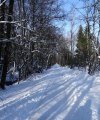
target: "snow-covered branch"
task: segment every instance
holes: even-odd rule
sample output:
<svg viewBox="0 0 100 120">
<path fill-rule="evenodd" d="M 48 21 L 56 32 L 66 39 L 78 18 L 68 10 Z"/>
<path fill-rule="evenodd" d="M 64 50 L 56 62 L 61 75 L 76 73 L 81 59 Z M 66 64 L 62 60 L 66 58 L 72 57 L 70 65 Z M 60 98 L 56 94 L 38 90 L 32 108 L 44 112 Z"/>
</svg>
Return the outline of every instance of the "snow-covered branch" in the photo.
<svg viewBox="0 0 100 120">
<path fill-rule="evenodd" d="M 7 1 L 5 0 L 1 3 L 0 2 L 0 7 Z"/>
<path fill-rule="evenodd" d="M 0 21 L 0 23 L 4 23 L 2 24 L 7 23 L 14 24 L 20 22 L 18 21 L 10 21 L 12 22 L 8 21 Z"/>
</svg>

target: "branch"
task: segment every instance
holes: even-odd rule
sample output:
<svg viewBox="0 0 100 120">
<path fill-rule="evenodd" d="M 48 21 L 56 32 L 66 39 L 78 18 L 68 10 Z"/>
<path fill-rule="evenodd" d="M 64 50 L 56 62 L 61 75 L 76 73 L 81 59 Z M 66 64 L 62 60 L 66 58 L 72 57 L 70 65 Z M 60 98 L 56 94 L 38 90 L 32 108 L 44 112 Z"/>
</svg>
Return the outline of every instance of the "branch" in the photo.
<svg viewBox="0 0 100 120">
<path fill-rule="evenodd" d="M 7 1 L 5 0 L 0 4 L 0 7 Z"/>
<path fill-rule="evenodd" d="M 10 21 L 12 22 L 8 21 L 0 21 L 0 24 L 4 23 L 8 23 L 12 24 L 19 23 L 19 21 Z"/>
</svg>

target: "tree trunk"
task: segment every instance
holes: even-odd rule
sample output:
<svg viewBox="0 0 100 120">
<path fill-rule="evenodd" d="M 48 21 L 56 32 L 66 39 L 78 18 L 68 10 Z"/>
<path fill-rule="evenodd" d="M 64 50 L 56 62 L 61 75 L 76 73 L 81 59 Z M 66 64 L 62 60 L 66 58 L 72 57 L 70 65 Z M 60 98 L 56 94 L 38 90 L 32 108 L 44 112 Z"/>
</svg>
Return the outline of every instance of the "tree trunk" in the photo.
<svg viewBox="0 0 100 120">
<path fill-rule="evenodd" d="M 2 49 L 2 40 L 4 37 L 4 24 L 2 23 L 0 23 L 0 59 L 1 61 Z M 0 21 L 4 21 L 5 19 L 5 3 L 1 6 L 0 13 Z M 3 0 L 1 0 L 1 2 L 2 4 Z"/>
<path fill-rule="evenodd" d="M 3 67 L 1 79 L 1 88 L 4 89 L 5 89 L 5 84 L 7 72 L 7 67 L 8 69 L 10 55 L 11 51 L 10 52 L 11 46 L 11 42 L 7 42 L 6 44 L 4 56 Z M 13 11 L 14 0 L 10 0 L 9 3 L 9 11 L 8 15 L 9 13 L 8 20 L 10 23 L 12 21 L 12 17 Z M 5 24 L 7 25 L 7 30 L 6 37 L 9 41 L 11 34 L 11 24 L 9 23 Z"/>
</svg>

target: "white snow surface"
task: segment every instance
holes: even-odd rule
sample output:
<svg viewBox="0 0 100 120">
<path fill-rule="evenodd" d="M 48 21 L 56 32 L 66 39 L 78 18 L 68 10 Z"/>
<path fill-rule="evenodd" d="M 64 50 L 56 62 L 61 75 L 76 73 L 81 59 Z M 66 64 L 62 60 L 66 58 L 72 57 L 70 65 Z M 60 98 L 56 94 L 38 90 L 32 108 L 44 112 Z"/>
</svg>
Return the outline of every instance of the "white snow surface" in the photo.
<svg viewBox="0 0 100 120">
<path fill-rule="evenodd" d="M 56 64 L 50 69 L 41 74 L 39 74 L 35 76 L 34 75 L 30 76 L 27 80 L 20 82 L 20 84 L 15 84 L 6 88 L 6 90 L 0 90 L 0 120 L 100 120 L 100 78 L 99 74 L 94 75 L 92 76 L 88 75 L 85 71 L 80 71 L 76 69 L 71 69 L 67 67 L 60 67 L 60 66 Z"/>
</svg>

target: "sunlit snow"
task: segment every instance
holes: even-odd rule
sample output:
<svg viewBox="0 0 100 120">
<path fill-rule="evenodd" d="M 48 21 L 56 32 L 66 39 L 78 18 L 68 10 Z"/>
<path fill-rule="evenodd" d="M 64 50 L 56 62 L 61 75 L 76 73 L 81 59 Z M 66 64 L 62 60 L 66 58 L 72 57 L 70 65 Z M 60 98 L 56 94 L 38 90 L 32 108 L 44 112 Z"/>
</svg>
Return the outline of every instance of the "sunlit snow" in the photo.
<svg viewBox="0 0 100 120">
<path fill-rule="evenodd" d="M 92 76 L 88 75 L 85 71 L 80 71 L 76 69 L 71 69 L 67 67 L 61 67 L 57 64 L 53 66 L 53 67 L 42 74 L 39 74 L 36 76 L 33 75 L 30 77 L 25 81 L 20 83 L 19 85 L 17 84 L 7 87 L 5 91 L 0 90 L 0 120 L 100 120 L 100 76 L 96 74 Z"/>
</svg>

